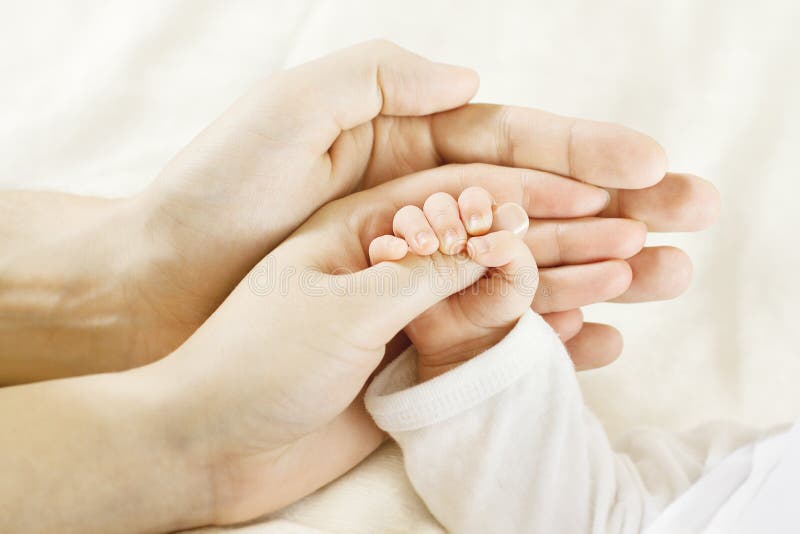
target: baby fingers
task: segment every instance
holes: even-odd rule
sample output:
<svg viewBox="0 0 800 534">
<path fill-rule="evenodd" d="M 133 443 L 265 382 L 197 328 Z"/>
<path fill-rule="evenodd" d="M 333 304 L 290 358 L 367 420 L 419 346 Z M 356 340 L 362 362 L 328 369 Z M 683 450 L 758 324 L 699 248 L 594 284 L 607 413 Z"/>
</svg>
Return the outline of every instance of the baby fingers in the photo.
<svg viewBox="0 0 800 534">
<path fill-rule="evenodd" d="M 418 255 L 425 256 L 430 255 L 437 251 L 439 247 L 439 241 L 431 226 L 422 210 L 418 207 L 410 205 L 399 209 L 393 218 L 393 232 L 396 236 L 401 237 L 406 241 L 411 251 Z"/>
<path fill-rule="evenodd" d="M 408 246 L 405 240 L 395 236 L 389 235 L 383 235 L 372 240 L 369 246 L 369 254 L 370 264 L 373 265 L 385 261 L 396 261 L 405 257 L 408 252 Z"/>
<path fill-rule="evenodd" d="M 509 264 L 522 262 L 526 264 L 535 265 L 529 249 L 521 239 L 508 230 L 502 230 L 485 235 L 470 238 L 467 243 L 467 249 L 469 257 L 478 264 L 489 268 L 505 266 Z"/>
<path fill-rule="evenodd" d="M 467 231 L 471 235 L 482 235 L 487 233 L 490 229 L 492 225 L 492 206 L 494 202 L 490 194 L 484 189 L 480 187 L 474 186 L 464 190 L 459 197 L 458 202 L 461 218 L 464 222 Z"/>
<path fill-rule="evenodd" d="M 458 204 L 454 198 L 446 193 L 440 192 L 432 195 L 424 202 L 423 211 L 436 234 L 440 243 L 440 251 L 444 254 L 453 255 L 462 252 L 465 246 L 467 238 L 467 233 L 460 217 Z"/>
<path fill-rule="evenodd" d="M 529 227 L 530 221 L 526 211 L 519 204 L 508 202 L 499 206 L 494 210 L 492 226 L 490 231 L 495 232 L 503 230 L 507 230 L 511 232 L 516 236 L 521 237 L 525 236 Z"/>
</svg>

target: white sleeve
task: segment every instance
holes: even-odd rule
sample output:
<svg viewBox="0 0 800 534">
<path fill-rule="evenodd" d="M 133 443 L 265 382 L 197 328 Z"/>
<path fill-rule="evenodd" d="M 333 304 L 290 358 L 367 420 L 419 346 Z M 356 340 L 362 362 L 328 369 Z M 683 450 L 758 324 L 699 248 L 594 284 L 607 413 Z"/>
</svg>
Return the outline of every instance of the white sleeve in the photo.
<svg viewBox="0 0 800 534">
<path fill-rule="evenodd" d="M 654 430 L 641 430 L 627 438 L 623 449 L 614 452 L 599 421 L 584 406 L 573 367 L 560 339 L 538 315 L 528 311 L 504 340 L 484 353 L 438 377 L 417 385 L 415 351 L 410 348 L 378 375 L 367 390 L 366 405 L 379 427 L 390 433 L 403 450 L 406 471 L 416 491 L 443 526 L 454 533 L 517 532 L 602 533 L 639 532 L 666 506 L 688 488 L 711 464 L 754 436 L 730 427 L 710 427 L 681 437 Z"/>
</svg>

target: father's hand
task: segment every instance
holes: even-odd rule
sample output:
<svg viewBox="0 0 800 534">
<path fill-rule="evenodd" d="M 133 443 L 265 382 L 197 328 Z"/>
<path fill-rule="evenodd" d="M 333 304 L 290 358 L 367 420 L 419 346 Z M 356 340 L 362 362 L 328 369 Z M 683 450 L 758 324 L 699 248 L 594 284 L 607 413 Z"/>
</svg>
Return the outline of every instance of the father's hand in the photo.
<svg viewBox="0 0 800 534">
<path fill-rule="evenodd" d="M 666 158 L 661 147 L 649 137 L 616 125 L 566 118 L 531 109 L 489 105 L 466 105 L 478 88 L 478 76 L 471 70 L 431 62 L 387 42 L 375 40 L 275 75 L 256 86 L 173 160 L 141 199 L 153 215 L 150 227 L 168 245 L 157 270 L 140 289 L 160 305 L 153 324 L 173 326 L 172 335 L 153 353 L 136 355 L 141 361 L 157 357 L 178 345 L 219 303 L 250 268 L 320 206 L 347 193 L 441 164 L 482 162 L 549 172 L 609 188 L 612 198 L 603 216 L 616 218 L 573 221 L 533 221 L 528 239 L 544 268 L 539 309 L 567 341 L 579 366 L 593 367 L 616 358 L 621 346 L 617 331 L 605 325 L 582 325 L 579 306 L 618 297 L 627 300 L 649 300 L 677 296 L 687 285 L 691 269 L 687 256 L 677 249 L 661 247 L 641 250 L 646 226 L 623 218 L 642 220 L 651 230 L 697 230 L 714 220 L 718 203 L 716 191 L 707 182 L 687 175 L 666 175 Z M 604 260 L 634 256 L 628 263 Z M 548 199 L 521 199 L 531 204 Z M 546 250 L 542 243 L 556 243 Z"/>
</svg>

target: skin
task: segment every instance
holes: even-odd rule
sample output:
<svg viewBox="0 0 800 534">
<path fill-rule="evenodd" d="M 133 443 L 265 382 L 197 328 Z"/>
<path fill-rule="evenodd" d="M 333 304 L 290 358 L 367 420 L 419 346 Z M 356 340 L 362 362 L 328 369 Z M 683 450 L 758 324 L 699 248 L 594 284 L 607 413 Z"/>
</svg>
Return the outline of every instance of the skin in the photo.
<svg viewBox="0 0 800 534">
<path fill-rule="evenodd" d="M 609 325 L 575 329 L 582 320 L 578 307 L 612 298 L 634 301 L 676 297 L 689 283 L 690 262 L 677 248 L 667 255 L 649 247 L 638 253 L 636 270 L 622 260 L 642 245 L 644 226 L 631 220 L 608 224 L 607 218 L 639 220 L 654 231 L 697 230 L 709 225 L 718 210 L 718 193 L 707 181 L 688 175 L 666 174 L 665 151 L 651 138 L 619 126 L 552 115 L 535 109 L 467 103 L 477 90 L 478 76 L 471 70 L 431 62 L 384 41 L 366 43 L 276 75 L 255 86 L 175 157 L 147 189 L 132 199 L 107 200 L 48 193 L 7 192 L 0 195 L 0 295 L 0 384 L 16 384 L 51 378 L 126 369 L 154 361 L 173 351 L 201 325 L 252 267 L 323 204 L 335 198 L 422 170 L 473 162 L 530 169 L 529 178 L 562 175 L 605 188 L 579 209 L 555 205 L 547 195 L 523 199 L 523 203 L 543 204 L 542 217 L 560 219 L 555 225 L 533 220 L 527 239 L 537 257 L 557 257 L 544 265 L 538 309 L 566 340 L 583 339 L 569 348 L 578 362 L 606 362 L 615 359 L 621 348 L 620 334 Z M 585 347 L 608 347 L 609 353 L 588 354 Z M 467 183 L 478 172 L 464 165 Z M 601 218 L 567 221 L 561 219 L 597 215 Z"/>
<path fill-rule="evenodd" d="M 0 389 L 0 410 L 9 430 L 0 437 L 2 530 L 166 530 L 249 519 L 300 498 L 351 468 L 383 440 L 360 406 L 359 391 L 379 363 L 390 340 L 419 313 L 445 297 L 431 289 L 389 302 L 372 286 L 367 246 L 374 237 L 391 232 L 384 222 L 403 205 L 418 205 L 438 190 L 456 197 L 469 185 L 482 186 L 500 203 L 517 202 L 536 221 L 558 219 L 559 231 L 533 225 L 525 238 L 558 259 L 541 273 L 542 301 L 551 324 L 574 336 L 568 341 L 577 365 L 594 366 L 617 356 L 619 336 L 610 326 L 583 325 L 576 307 L 603 299 L 671 295 L 680 284 L 657 273 L 677 272 L 686 255 L 654 255 L 645 249 L 636 271 L 607 251 L 634 248 L 642 226 L 626 235 L 604 234 L 598 218 L 636 216 L 654 230 L 697 229 L 707 224 L 719 201 L 708 182 L 686 175 L 665 175 L 664 151 L 650 138 L 623 128 L 504 106 L 466 105 L 478 85 L 475 74 L 465 69 L 434 64 L 385 42 L 363 45 L 276 76 L 253 89 L 175 158 L 148 189 L 132 199 L 112 201 L 56 194 L 13 192 L 0 197 L 4 217 L 0 224 L 0 381 L 11 383 L 129 368 L 168 357 L 132 371 Z M 248 282 L 273 259 L 279 267 L 306 269 L 367 289 L 349 297 L 327 296 L 256 294 Z M 561 240 L 594 242 L 598 232 L 606 236 L 590 264 L 570 263 Z M 439 253 L 390 263 L 395 278 L 444 260 Z M 469 272 L 477 279 L 485 268 L 475 263 Z M 325 202 L 372 187 L 328 204 L 311 216 Z M 46 503 L 50 512 L 46 519 L 38 512 Z M 69 483 L 53 483 L 52 472 Z M 342 267 L 354 274 L 332 275 Z"/>
<path fill-rule="evenodd" d="M 519 204 L 507 203 L 493 209 L 494 202 L 489 192 L 479 187 L 470 187 L 460 194 L 457 201 L 447 193 L 435 193 L 426 200 L 421 210 L 413 206 L 405 206 L 394 215 L 392 235 L 376 237 L 370 244 L 369 255 L 372 266 L 387 261 L 398 261 L 410 253 L 425 256 L 437 253 L 457 257 L 461 261 L 471 260 L 485 269 L 484 276 L 469 288 L 449 296 L 418 315 L 404 330 L 416 349 L 418 379 L 422 381 L 438 376 L 498 343 L 513 327 L 526 308 L 530 307 L 538 284 L 538 273 L 535 259 L 521 237 L 527 233 L 529 222 L 528 214 Z M 419 249 L 416 236 L 427 233 L 436 245 Z"/>
<path fill-rule="evenodd" d="M 433 193 L 442 192 L 457 198 L 463 190 L 464 169 L 452 166 L 407 176 L 330 203 L 314 215 L 251 271 L 214 313 L 184 344 L 164 359 L 131 371 L 59 380 L 0 389 L 0 407 L 10 430 L 0 437 L 0 501 L 6 508 L 0 516 L 2 531 L 107 531 L 110 525 L 121 531 L 155 531 L 241 522 L 281 508 L 346 472 L 384 440 L 363 409 L 359 393 L 382 359 L 388 343 L 416 316 L 484 276 L 487 267 L 436 251 L 428 256 L 411 255 L 370 267 L 369 248 L 375 238 L 391 233 L 394 214 L 404 206 L 422 206 Z M 527 180 L 527 170 L 492 167 L 484 186 L 489 195 L 522 205 L 532 195 L 552 197 L 567 204 L 592 187 L 568 179 Z M 256 280 L 264 273 L 292 273 L 283 289 L 260 291 Z M 548 205 L 528 204 L 525 215 L 548 217 Z M 531 255 L 519 237 L 515 254 Z M 480 239 L 511 234 L 491 230 Z M 504 263 L 504 258 L 484 259 L 487 265 Z M 46 502 L 49 512 L 45 519 L 39 512 Z M 421 271 L 437 276 L 414 276 Z"/>
<path fill-rule="evenodd" d="M 415 174 L 345 198 L 324 207 L 250 272 L 313 272 L 315 283 L 293 276 L 286 291 L 256 292 L 244 281 L 198 331 L 171 356 L 150 366 L 147 372 L 176 377 L 193 392 L 186 411 L 203 414 L 203 426 L 187 440 L 194 443 L 211 442 L 212 459 L 204 463 L 214 466 L 210 479 L 214 481 L 215 522 L 226 523 L 241 521 L 278 508 L 324 483 L 351 466 L 354 454 L 369 452 L 384 439 L 364 411 L 359 393 L 382 360 L 387 345 L 398 332 L 421 313 L 484 276 L 487 267 L 473 261 L 465 262 L 439 252 L 437 239 L 427 243 L 428 255 L 408 254 L 400 260 L 370 266 L 369 251 L 375 238 L 402 230 L 404 224 L 395 214 L 409 212 L 405 205 L 421 210 L 429 196 L 438 191 L 457 197 L 462 191 L 463 173 L 452 166 L 446 173 L 436 170 Z M 528 193 L 544 193 L 566 201 L 587 186 L 568 180 L 528 182 L 526 188 L 520 188 L 525 171 L 511 170 L 503 175 L 495 168 L 485 190 L 494 198 L 513 198 L 518 204 Z M 523 250 L 533 266 L 531 255 L 518 236 L 515 254 Z M 482 238 L 512 235 L 499 229 Z M 314 291 L 332 285 L 349 291 Z M 301 467 L 305 477 L 286 476 Z M 350 432 L 344 435 L 337 430 L 345 423 Z M 435 270 L 438 276 L 415 276 Z M 488 265 L 502 260 L 481 258 Z M 308 455 L 309 449 L 326 453 Z M 527 216 L 538 214 L 533 206 Z"/>
</svg>

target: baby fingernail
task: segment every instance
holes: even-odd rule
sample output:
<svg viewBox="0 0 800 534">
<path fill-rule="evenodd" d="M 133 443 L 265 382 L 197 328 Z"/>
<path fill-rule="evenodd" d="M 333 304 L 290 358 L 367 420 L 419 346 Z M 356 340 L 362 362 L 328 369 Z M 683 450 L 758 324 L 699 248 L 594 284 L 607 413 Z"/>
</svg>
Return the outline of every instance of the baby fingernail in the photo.
<svg viewBox="0 0 800 534">
<path fill-rule="evenodd" d="M 517 204 L 511 203 L 505 203 L 496 208 L 493 221 L 493 230 L 508 230 L 518 236 L 523 236 L 527 232 L 529 225 L 529 217 L 523 208 Z"/>
<path fill-rule="evenodd" d="M 424 249 L 428 247 L 432 243 L 434 239 L 432 232 L 428 231 L 422 231 L 417 233 L 415 237 L 415 241 L 417 245 L 420 249 Z"/>
<path fill-rule="evenodd" d="M 471 233 L 480 233 L 484 232 L 488 229 L 489 223 L 488 218 L 477 213 L 470 216 L 466 222 L 467 230 Z"/>
<path fill-rule="evenodd" d="M 458 234 L 455 230 L 451 228 L 446 230 L 443 236 L 442 241 L 442 251 L 447 254 L 455 254 L 459 252 L 461 248 L 462 244 Z"/>
</svg>

